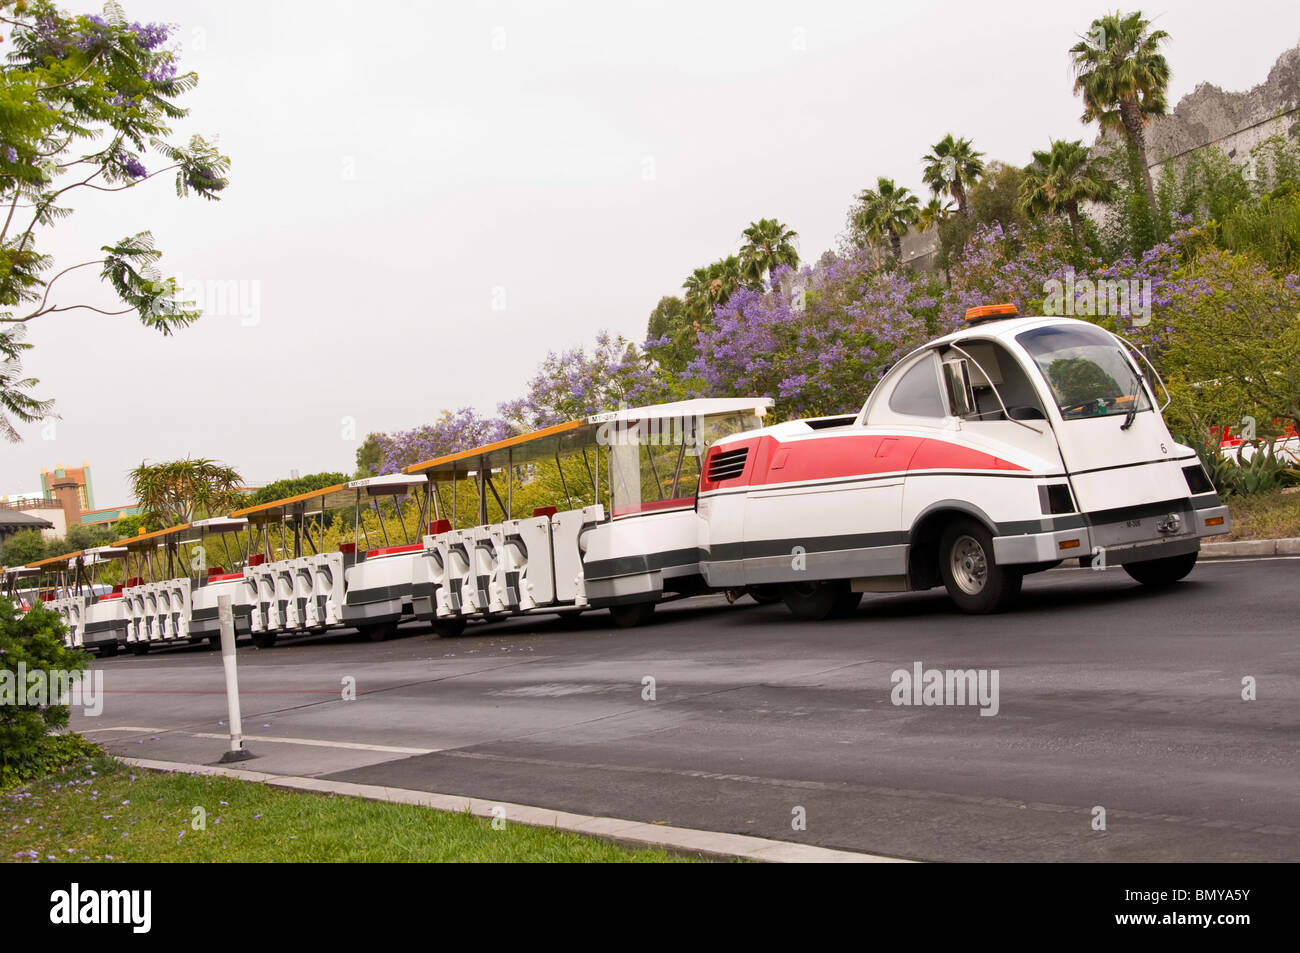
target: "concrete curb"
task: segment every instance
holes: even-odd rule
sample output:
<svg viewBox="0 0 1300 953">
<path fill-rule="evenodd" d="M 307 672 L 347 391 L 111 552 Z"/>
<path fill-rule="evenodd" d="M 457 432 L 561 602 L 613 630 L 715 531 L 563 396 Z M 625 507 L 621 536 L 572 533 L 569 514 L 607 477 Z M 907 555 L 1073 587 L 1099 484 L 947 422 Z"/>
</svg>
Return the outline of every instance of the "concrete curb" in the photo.
<svg viewBox="0 0 1300 953">
<path fill-rule="evenodd" d="M 508 822 L 604 838 L 635 846 L 655 846 L 674 851 L 705 854 L 717 858 L 792 863 L 912 863 L 901 859 L 729 833 L 716 832 L 556 811 L 532 806 L 406 789 L 332 781 L 299 776 L 270 774 L 249 770 L 209 765 L 119 757 L 120 763 L 148 770 L 232 778 L 306 792 L 351 796 L 369 800 L 416 805 L 441 810 L 494 818 L 494 809 L 503 809 Z"/>
<path fill-rule="evenodd" d="M 1290 538 L 1255 540 L 1245 540 L 1202 543 L 1200 556 L 1209 559 L 1300 555 L 1300 538 Z"/>
</svg>

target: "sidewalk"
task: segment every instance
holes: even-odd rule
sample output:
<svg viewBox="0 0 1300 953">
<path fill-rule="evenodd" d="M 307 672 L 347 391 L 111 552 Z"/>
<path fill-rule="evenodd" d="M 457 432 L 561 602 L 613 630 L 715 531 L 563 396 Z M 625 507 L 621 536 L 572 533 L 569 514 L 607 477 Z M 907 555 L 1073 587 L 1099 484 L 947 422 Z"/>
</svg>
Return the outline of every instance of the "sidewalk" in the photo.
<svg viewBox="0 0 1300 953">
<path fill-rule="evenodd" d="M 1300 538 L 1291 538 L 1210 542 L 1201 543 L 1200 559 L 1281 556 L 1300 556 Z"/>
<path fill-rule="evenodd" d="M 417 805 L 450 812 L 465 812 L 490 819 L 503 809 L 509 823 L 552 828 L 588 836 L 602 837 L 633 846 L 655 846 L 676 852 L 705 854 L 720 859 L 794 863 L 910 863 L 901 859 L 743 835 L 668 826 L 613 818 L 590 816 L 511 803 L 406 789 L 333 781 L 301 776 L 272 774 L 227 767 L 145 759 L 118 757 L 120 763 L 147 770 L 227 777 L 301 791 Z"/>
</svg>

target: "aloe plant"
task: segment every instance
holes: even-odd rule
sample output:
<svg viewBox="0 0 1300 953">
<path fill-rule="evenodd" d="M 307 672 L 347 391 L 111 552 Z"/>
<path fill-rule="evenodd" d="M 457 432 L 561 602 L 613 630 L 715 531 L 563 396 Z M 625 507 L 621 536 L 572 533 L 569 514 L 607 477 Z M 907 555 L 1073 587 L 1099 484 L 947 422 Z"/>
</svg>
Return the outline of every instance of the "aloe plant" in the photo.
<svg viewBox="0 0 1300 953">
<path fill-rule="evenodd" d="M 1300 470 L 1286 453 L 1279 457 L 1272 442 L 1256 439 L 1244 442 L 1236 451 L 1234 462 L 1212 452 L 1201 457 L 1211 479 L 1222 494 L 1244 496 L 1300 485 Z M 1248 460 L 1243 456 L 1246 446 L 1253 447 L 1253 454 Z M 1206 457 L 1218 458 L 1213 464 Z"/>
</svg>

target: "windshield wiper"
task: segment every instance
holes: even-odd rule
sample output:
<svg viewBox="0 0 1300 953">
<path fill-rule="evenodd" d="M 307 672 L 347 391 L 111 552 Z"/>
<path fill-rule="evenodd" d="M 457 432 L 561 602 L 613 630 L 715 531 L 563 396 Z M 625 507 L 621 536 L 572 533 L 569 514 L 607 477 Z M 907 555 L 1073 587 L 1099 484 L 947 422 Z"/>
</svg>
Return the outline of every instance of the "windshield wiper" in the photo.
<svg viewBox="0 0 1300 953">
<path fill-rule="evenodd" d="M 1131 405 L 1120 428 L 1123 432 L 1129 429 L 1135 421 L 1139 406 L 1139 396 L 1142 390 L 1142 378 L 1140 374 L 1135 374 L 1135 388 L 1130 397 Z"/>
</svg>

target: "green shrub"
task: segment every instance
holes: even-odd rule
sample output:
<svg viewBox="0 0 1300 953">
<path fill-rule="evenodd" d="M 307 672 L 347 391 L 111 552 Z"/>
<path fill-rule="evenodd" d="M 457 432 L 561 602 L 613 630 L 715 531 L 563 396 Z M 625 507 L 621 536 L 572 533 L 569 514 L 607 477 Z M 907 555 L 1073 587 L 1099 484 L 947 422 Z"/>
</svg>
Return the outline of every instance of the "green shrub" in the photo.
<svg viewBox="0 0 1300 953">
<path fill-rule="evenodd" d="M 5 698 L 0 706 L 0 788 L 42 774 L 78 748 L 64 736 L 51 736 L 51 731 L 67 727 L 69 706 L 52 704 L 57 699 L 43 698 L 39 705 L 30 701 L 18 705 L 16 695 L 12 698 Z M 29 611 L 22 612 L 6 599 L 0 599 L 0 671 L 7 672 L 11 688 L 21 668 L 26 672 L 83 671 L 89 663 L 88 653 L 64 647 L 65 626 L 57 614 L 38 604 Z"/>
<path fill-rule="evenodd" d="M 1266 195 L 1257 202 L 1241 205 L 1221 222 L 1221 240 L 1227 247 L 1237 251 L 1253 254 L 1278 273 L 1292 273 L 1300 266 L 1300 194 L 1293 192 L 1282 192 L 1275 196 Z"/>
<path fill-rule="evenodd" d="M 7 790 L 72 766 L 93 763 L 102 769 L 107 755 L 101 748 L 74 732 L 46 736 L 34 755 L 20 762 L 0 763 L 0 791 Z"/>
</svg>

